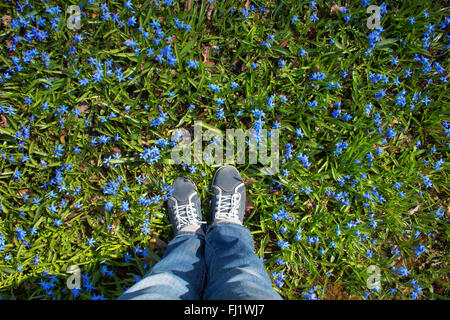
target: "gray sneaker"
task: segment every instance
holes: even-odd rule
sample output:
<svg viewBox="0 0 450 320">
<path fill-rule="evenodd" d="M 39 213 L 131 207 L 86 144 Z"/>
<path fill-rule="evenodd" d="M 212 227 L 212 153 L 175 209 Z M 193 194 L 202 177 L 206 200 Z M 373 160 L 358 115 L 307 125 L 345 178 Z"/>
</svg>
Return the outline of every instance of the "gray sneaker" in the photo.
<svg viewBox="0 0 450 320">
<path fill-rule="evenodd" d="M 175 235 L 181 231 L 198 232 L 203 232 L 200 225 L 207 222 L 202 221 L 201 204 L 196 185 L 192 180 L 186 177 L 177 177 L 173 184 L 173 190 L 172 195 L 168 197 L 166 204 L 167 213 L 172 224 L 172 227 Z"/>
<path fill-rule="evenodd" d="M 212 183 L 212 190 L 214 197 L 212 200 L 212 222 L 213 224 L 225 222 L 237 223 L 242 225 L 245 211 L 246 191 L 242 178 L 235 166 L 227 165 L 219 168 L 215 174 Z"/>
</svg>

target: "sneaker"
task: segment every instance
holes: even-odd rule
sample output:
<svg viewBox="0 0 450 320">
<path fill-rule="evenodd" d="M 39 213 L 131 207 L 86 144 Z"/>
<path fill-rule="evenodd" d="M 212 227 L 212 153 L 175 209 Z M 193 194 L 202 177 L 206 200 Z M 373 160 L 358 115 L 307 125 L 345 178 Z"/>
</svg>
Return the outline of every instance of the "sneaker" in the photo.
<svg viewBox="0 0 450 320">
<path fill-rule="evenodd" d="M 236 223 L 242 225 L 245 211 L 246 191 L 242 178 L 235 166 L 227 165 L 218 169 L 215 174 L 212 183 L 212 189 L 214 196 L 212 200 L 212 224 L 227 222 Z"/>
<path fill-rule="evenodd" d="M 202 221 L 201 204 L 196 185 L 192 180 L 186 177 L 178 177 L 173 184 L 173 191 L 166 203 L 167 212 L 175 235 L 181 231 L 198 232 L 201 230 L 201 225 L 207 222 Z"/>
</svg>

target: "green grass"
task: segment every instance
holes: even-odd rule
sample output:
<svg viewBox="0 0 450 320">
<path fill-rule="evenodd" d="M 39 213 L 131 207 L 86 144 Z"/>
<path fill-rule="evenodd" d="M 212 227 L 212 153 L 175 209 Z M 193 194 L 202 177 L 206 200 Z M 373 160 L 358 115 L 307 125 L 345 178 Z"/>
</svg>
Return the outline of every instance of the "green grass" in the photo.
<svg viewBox="0 0 450 320">
<path fill-rule="evenodd" d="M 448 155 L 449 151 L 448 72 L 448 10 L 444 2 L 390 1 L 382 15 L 379 37 L 365 25 L 370 15 L 358 0 L 350 2 L 347 13 L 330 11 L 333 5 L 344 6 L 342 1 L 317 1 L 316 9 L 307 1 L 251 1 L 247 18 L 242 11 L 246 1 L 216 0 L 208 18 L 209 2 L 192 0 L 190 11 L 183 10 L 185 2 L 133 1 L 133 11 L 116 2 L 107 2 L 111 14 L 118 13 L 123 25 L 104 18 L 99 1 L 84 4 L 80 30 L 68 30 L 66 6 L 59 4 L 60 14 L 45 11 L 59 3 L 33 1 L 21 11 L 10 1 L 0 3 L 1 26 L 0 125 L 0 294 L 3 299 L 115 299 L 156 263 L 173 235 L 162 205 L 174 178 L 188 173 L 197 184 L 204 209 L 209 219 L 209 186 L 216 167 L 203 163 L 187 166 L 171 164 L 171 146 L 158 146 L 159 138 L 170 143 L 171 134 L 179 128 L 192 129 L 196 119 L 215 129 L 252 129 L 260 123 L 265 130 L 280 125 L 280 172 L 271 176 L 260 174 L 261 165 L 238 165 L 252 203 L 244 222 L 254 236 L 256 253 L 262 258 L 278 292 L 286 299 L 448 299 Z M 83 275 L 82 289 L 74 294 L 66 286 L 68 266 L 78 265 Z M 381 290 L 368 289 L 371 264 L 380 267 Z M 146 162 L 143 157 L 147 148 L 160 151 L 159 158 Z M 47 39 L 29 38 L 33 28 L 47 31 Z M 153 41 L 158 33 L 150 23 L 159 19 L 162 31 L 160 43 Z M 216 98 L 224 98 L 223 111 L 225 119 L 219 119 Z M 190 26 L 190 32 L 176 27 L 174 18 Z M 277 220 L 274 215 L 284 209 L 290 216 Z M 190 59 L 200 62 L 197 70 L 187 67 Z M 172 64 L 163 47 L 171 47 Z M 130 210 L 121 210 L 122 201 L 128 201 Z M 121 182 L 108 194 L 112 180 Z M 211 90 L 210 84 L 221 86 L 219 93 Z M 126 23 L 131 17 L 137 18 L 134 27 Z M 278 241 L 285 241 L 290 245 L 284 250 Z M 112 210 L 104 210 L 107 202 L 114 204 Z M 98 67 L 103 78 L 94 80 Z M 54 149 L 60 145 L 64 148 L 58 156 Z M 265 112 L 260 120 L 254 110 Z M 310 21 L 314 11 L 320 20 Z M 232 82 L 239 84 L 236 89 L 229 88 Z M 118 153 L 119 159 L 105 160 Z M 36 18 L 47 19 L 40 26 Z M 115 72 L 120 67 L 123 80 Z M 137 41 L 132 48 L 127 41 Z M 75 35 L 84 37 L 77 43 Z M 156 59 L 161 53 L 163 62 Z"/>
</svg>

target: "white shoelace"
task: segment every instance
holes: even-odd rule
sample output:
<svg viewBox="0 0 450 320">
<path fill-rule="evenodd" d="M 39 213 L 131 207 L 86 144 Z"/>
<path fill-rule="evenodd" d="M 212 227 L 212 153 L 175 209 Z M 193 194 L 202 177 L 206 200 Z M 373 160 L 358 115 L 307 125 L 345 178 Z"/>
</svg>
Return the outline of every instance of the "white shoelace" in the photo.
<svg viewBox="0 0 450 320">
<path fill-rule="evenodd" d="M 215 195 L 218 200 L 217 205 L 217 212 L 215 215 L 215 219 L 235 219 L 239 220 L 239 214 L 238 210 L 240 206 L 241 194 L 239 193 L 235 193 L 231 195 Z"/>
<path fill-rule="evenodd" d="M 192 194 L 189 198 L 189 200 L 188 204 L 182 205 L 178 205 L 178 201 L 175 200 L 177 199 L 173 199 L 175 202 L 175 215 L 177 222 L 177 227 L 180 229 L 188 225 L 198 225 L 206 223 L 206 222 L 198 220 L 197 211 L 195 207 L 195 204 L 191 201 L 192 197 L 196 194 Z"/>
<path fill-rule="evenodd" d="M 176 205 L 175 210 L 176 214 L 175 215 L 177 219 L 179 228 L 181 225 L 197 224 L 197 220 L 195 215 L 196 213 L 196 208 L 195 208 L 193 203 L 189 202 L 188 204 L 184 205 Z"/>
</svg>

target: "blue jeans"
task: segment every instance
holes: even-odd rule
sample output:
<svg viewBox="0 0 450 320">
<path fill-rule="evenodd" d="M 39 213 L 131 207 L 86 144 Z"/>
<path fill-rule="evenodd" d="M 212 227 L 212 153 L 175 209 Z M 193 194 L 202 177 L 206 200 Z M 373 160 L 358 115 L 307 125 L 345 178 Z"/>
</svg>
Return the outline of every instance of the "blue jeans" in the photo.
<svg viewBox="0 0 450 320">
<path fill-rule="evenodd" d="M 133 299 L 140 300 L 152 299 L 157 300 L 247 300 L 266 300 L 270 299 L 281 300 L 281 296 L 273 289 L 271 280 L 261 260 L 254 252 L 254 246 L 253 239 L 249 230 L 241 225 L 230 223 L 220 223 L 210 227 L 206 233 L 180 232 L 169 243 L 162 259 L 154 265 L 150 272 L 121 295 L 118 299 L 123 300 Z"/>
</svg>

